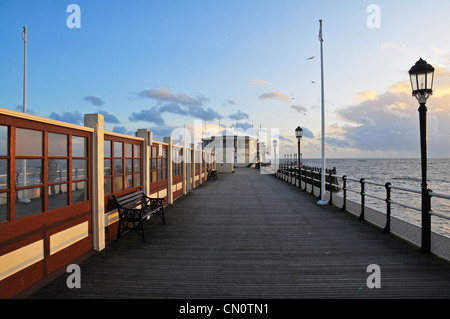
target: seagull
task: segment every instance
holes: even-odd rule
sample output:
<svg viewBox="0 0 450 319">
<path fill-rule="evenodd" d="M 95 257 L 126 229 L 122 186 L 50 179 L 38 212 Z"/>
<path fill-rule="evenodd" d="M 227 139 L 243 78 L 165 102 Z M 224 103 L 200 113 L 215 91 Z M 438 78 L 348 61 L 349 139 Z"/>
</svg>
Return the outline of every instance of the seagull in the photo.
<svg viewBox="0 0 450 319">
<path fill-rule="evenodd" d="M 315 83 L 315 81 L 311 81 L 311 83 Z"/>
<path fill-rule="evenodd" d="M 315 56 L 311 56 L 313 57 L 310 57 L 306 60 L 311 60 L 315 58 Z"/>
</svg>

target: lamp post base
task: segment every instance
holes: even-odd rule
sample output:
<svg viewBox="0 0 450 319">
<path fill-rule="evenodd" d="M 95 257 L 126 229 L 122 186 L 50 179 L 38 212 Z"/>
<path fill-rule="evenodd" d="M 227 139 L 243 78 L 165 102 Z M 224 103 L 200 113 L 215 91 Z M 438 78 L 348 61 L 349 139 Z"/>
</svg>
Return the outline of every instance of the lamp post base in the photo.
<svg viewBox="0 0 450 319">
<path fill-rule="evenodd" d="M 318 205 L 323 206 L 327 205 L 330 203 L 328 201 L 324 200 L 319 200 L 317 203 Z"/>
</svg>

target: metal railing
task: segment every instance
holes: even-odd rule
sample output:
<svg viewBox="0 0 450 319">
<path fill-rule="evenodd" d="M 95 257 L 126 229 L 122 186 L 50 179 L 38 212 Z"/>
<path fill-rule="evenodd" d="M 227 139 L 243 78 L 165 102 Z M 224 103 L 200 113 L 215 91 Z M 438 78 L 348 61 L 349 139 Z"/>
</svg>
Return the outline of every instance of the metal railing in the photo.
<svg viewBox="0 0 450 319">
<path fill-rule="evenodd" d="M 347 203 L 349 193 L 353 193 L 359 197 L 360 203 L 359 220 L 366 220 L 365 215 L 367 206 L 366 201 L 368 198 L 385 203 L 385 210 L 386 220 L 385 225 L 381 227 L 384 233 L 391 233 L 391 220 L 393 205 L 400 206 L 418 212 L 422 212 L 422 207 L 417 207 L 409 203 L 401 202 L 392 198 L 393 190 L 397 190 L 410 194 L 414 194 L 423 195 L 421 190 L 390 184 L 390 182 L 386 183 L 381 183 L 363 178 L 357 179 L 346 175 L 340 176 L 336 174 L 336 169 L 326 171 L 325 187 L 329 192 L 329 203 L 336 205 L 333 201 L 333 194 L 342 191 L 343 201 L 341 209 L 347 211 Z M 284 163 L 279 166 L 277 174 L 288 182 L 295 185 L 305 191 L 307 191 L 307 185 L 312 185 L 321 189 L 320 185 L 321 181 L 321 168 L 308 167 L 302 166 L 299 173 L 298 166 L 294 163 Z M 425 194 L 424 200 L 428 202 L 428 207 L 431 207 L 431 201 L 432 197 L 446 200 L 450 200 L 450 195 L 438 193 L 428 190 Z M 450 216 L 441 213 L 435 212 L 430 208 L 429 215 L 435 216 L 446 220 L 450 220 Z M 430 241 L 431 233 L 431 224 L 429 229 L 422 229 L 422 243 L 425 236 L 429 238 L 424 239 Z M 377 192 L 368 192 L 368 185 L 385 189 Z M 359 185 L 355 187 L 349 187 L 349 182 Z M 314 187 L 311 187 L 310 193 L 314 194 Z M 338 184 L 340 179 L 343 184 Z M 302 183 L 304 183 L 304 187 L 302 189 Z"/>
</svg>

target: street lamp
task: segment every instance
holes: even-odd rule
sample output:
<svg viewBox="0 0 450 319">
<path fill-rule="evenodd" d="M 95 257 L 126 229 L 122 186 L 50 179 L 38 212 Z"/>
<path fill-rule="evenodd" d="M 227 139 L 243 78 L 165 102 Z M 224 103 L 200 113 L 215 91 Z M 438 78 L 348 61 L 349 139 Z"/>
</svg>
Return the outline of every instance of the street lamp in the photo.
<svg viewBox="0 0 450 319">
<path fill-rule="evenodd" d="M 421 249 L 425 252 L 429 252 L 431 247 L 431 217 L 429 213 L 431 209 L 429 191 L 427 187 L 427 109 L 426 104 L 427 100 L 432 93 L 434 74 L 434 68 L 421 58 L 409 71 L 412 89 L 412 94 L 418 101 L 420 105 L 419 110 L 420 135 L 421 153 L 422 187 L 422 245 Z"/>
<path fill-rule="evenodd" d="M 295 130 L 295 135 L 298 141 L 298 169 L 299 183 L 299 187 L 301 187 L 301 181 L 300 177 L 301 167 L 301 156 L 300 147 L 301 139 L 303 135 L 303 130 L 299 125 Z"/>
<path fill-rule="evenodd" d="M 275 139 L 273 140 L 274 154 L 274 169 L 276 175 L 277 173 L 277 165 L 276 156 L 277 140 Z"/>
</svg>

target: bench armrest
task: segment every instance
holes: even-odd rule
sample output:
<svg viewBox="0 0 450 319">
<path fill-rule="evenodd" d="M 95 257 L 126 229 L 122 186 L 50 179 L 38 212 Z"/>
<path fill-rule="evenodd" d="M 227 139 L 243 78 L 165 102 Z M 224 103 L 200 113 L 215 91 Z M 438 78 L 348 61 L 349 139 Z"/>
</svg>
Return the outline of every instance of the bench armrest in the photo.
<svg viewBox="0 0 450 319">
<path fill-rule="evenodd" d="M 167 200 L 164 198 L 153 198 L 148 196 L 144 194 L 144 195 L 147 200 L 147 204 L 151 203 L 149 204 L 151 205 L 155 202 L 156 202 L 160 205 L 163 206 L 163 201 Z"/>
</svg>

